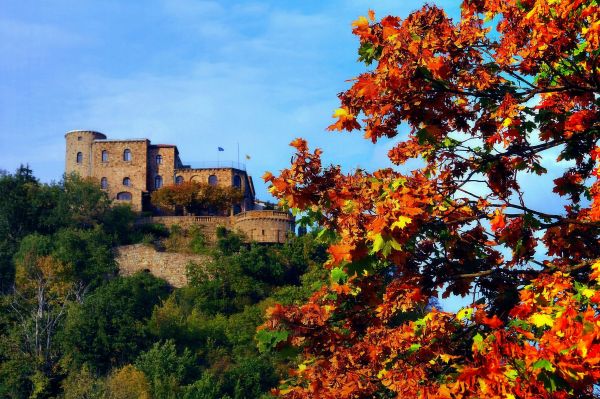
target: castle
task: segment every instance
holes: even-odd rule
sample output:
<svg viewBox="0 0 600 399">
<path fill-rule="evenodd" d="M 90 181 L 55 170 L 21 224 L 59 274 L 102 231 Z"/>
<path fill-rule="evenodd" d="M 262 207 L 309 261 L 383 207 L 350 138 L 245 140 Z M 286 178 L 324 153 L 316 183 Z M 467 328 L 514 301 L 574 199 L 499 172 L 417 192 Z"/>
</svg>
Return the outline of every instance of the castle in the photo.
<svg viewBox="0 0 600 399">
<path fill-rule="evenodd" d="M 239 204 L 234 204 L 228 215 L 180 216 L 164 216 L 141 219 L 142 221 L 162 223 L 169 226 L 176 224 L 186 227 L 195 224 L 204 226 L 211 235 L 218 225 L 243 232 L 250 240 L 261 242 L 283 242 L 288 233 L 294 229 L 294 218 L 286 212 L 257 209 L 252 177 L 247 174 L 243 165 L 235 163 L 225 166 L 221 164 L 210 165 L 210 167 L 194 168 L 181 162 L 177 146 L 168 144 L 152 144 L 149 139 L 109 139 L 103 133 L 87 130 L 74 130 L 66 133 L 66 164 L 65 169 L 67 174 L 75 173 L 83 177 L 91 177 L 99 181 L 100 186 L 114 202 L 130 204 L 133 210 L 140 212 L 151 209 L 150 194 L 164 186 L 190 181 L 202 182 L 214 185 L 236 187 L 242 191 L 243 199 Z"/>
</svg>

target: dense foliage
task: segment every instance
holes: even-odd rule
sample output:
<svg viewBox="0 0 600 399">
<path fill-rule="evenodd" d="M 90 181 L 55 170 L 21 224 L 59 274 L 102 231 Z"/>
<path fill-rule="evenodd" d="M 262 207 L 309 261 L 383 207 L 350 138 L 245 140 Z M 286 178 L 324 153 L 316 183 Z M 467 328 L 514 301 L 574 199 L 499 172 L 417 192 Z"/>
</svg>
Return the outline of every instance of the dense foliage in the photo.
<svg viewBox="0 0 600 399">
<path fill-rule="evenodd" d="M 210 185 L 211 184 L 189 181 L 174 185 L 165 186 L 153 192 L 151 196 L 151 201 L 153 205 L 165 212 L 173 214 L 205 214 L 226 211 L 236 204 L 243 200 L 243 194 L 240 189 L 234 187 Z"/>
<path fill-rule="evenodd" d="M 322 167 L 319 149 L 311 152 L 302 138 L 291 143 L 297 151 L 292 166 L 278 176 L 264 175 L 274 194 L 291 207 L 299 209 L 326 229 L 323 235 L 331 238 L 329 269 L 334 283 L 321 289 L 302 306 L 273 306 L 262 334 L 272 347 L 289 345 L 303 351 L 303 361 L 277 393 L 288 398 L 418 397 L 423 398 L 535 398 L 598 397 L 594 389 L 600 378 L 600 185 L 598 181 L 600 80 L 600 10 L 596 0 L 464 0 L 459 21 L 453 21 L 439 7 L 427 5 L 403 19 L 391 16 L 376 20 L 373 12 L 355 21 L 353 31 L 360 40 L 359 58 L 372 68 L 354 79 L 352 87 L 343 93 L 331 130 L 363 130 L 366 139 L 399 138 L 387 155 L 395 167 L 369 172 L 360 169 L 345 175 L 338 166 Z M 433 308 L 424 315 L 418 312 L 433 296 L 475 296 L 473 305 L 453 314 Z"/>
<path fill-rule="evenodd" d="M 3 289 L 0 295 L 0 398 L 124 399 L 128 398 L 255 399 L 268 394 L 284 375 L 295 354 L 260 354 L 255 338 L 257 326 L 263 323 L 264 309 L 275 302 L 290 304 L 304 302 L 326 277 L 321 266 L 327 256 L 325 246 L 317 243 L 313 236 L 295 237 L 283 245 L 270 246 L 245 244 L 239 235 L 220 228 L 217 243 L 209 244 L 200 229 L 166 228 L 160 225 L 134 225 L 135 216 L 128 207 L 112 206 L 97 182 L 70 177 L 57 184 L 46 185 L 38 182 L 29 169 L 23 167 L 13 174 L 0 174 L 0 188 L 5 195 L 0 197 L 0 242 Z M 190 264 L 188 268 L 188 286 L 176 290 L 146 272 L 127 277 L 117 277 L 113 248 L 118 245 L 140 242 L 167 251 L 201 253 L 213 260 L 207 265 Z"/>
</svg>

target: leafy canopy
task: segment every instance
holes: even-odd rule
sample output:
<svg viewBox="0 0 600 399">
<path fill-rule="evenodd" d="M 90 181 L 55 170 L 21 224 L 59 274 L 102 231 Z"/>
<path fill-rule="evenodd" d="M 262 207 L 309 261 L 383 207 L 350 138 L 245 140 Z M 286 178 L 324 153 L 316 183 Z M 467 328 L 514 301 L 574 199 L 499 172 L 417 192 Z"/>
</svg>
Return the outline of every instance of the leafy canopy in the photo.
<svg viewBox="0 0 600 399">
<path fill-rule="evenodd" d="M 243 194 L 240 189 L 233 187 L 228 187 L 214 186 L 209 184 L 190 181 L 183 183 L 164 187 L 153 192 L 151 196 L 151 200 L 152 204 L 164 211 L 174 213 L 184 212 L 198 214 L 206 212 L 224 211 L 228 209 L 234 204 L 239 203 L 243 198 Z"/>
<path fill-rule="evenodd" d="M 396 166 L 371 172 L 360 170 L 345 175 L 338 166 L 322 167 L 320 150 L 311 151 L 302 138 L 291 142 L 296 151 L 291 167 L 278 176 L 264 175 L 272 193 L 288 206 L 300 209 L 325 229 L 321 237 L 331 238 L 330 255 L 331 282 L 300 306 L 274 306 L 260 334 L 272 346 L 293 345 L 303 350 L 303 361 L 276 393 L 289 398 L 417 397 L 422 398 L 544 398 L 591 397 L 600 375 L 600 245 L 600 185 L 598 181 L 600 80 L 600 11 L 596 0 L 463 0 L 460 20 L 455 22 L 436 6 L 426 6 L 403 19 L 389 15 L 377 21 L 373 12 L 353 22 L 353 32 L 360 39 L 359 58 L 372 68 L 355 78 L 352 87 L 340 94 L 341 103 L 330 130 L 360 130 L 374 143 L 383 138 L 398 138 L 387 157 Z M 478 302 L 456 314 L 432 308 L 424 314 L 415 313 L 436 296 L 473 295 L 476 290 Z M 547 179 L 551 189 L 543 191 Z"/>
</svg>

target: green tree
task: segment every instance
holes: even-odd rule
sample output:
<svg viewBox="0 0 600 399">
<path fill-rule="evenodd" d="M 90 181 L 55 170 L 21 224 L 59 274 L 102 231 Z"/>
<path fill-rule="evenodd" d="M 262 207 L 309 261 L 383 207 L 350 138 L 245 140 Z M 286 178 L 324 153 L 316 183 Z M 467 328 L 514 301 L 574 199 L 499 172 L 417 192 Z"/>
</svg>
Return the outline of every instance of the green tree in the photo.
<svg viewBox="0 0 600 399">
<path fill-rule="evenodd" d="M 102 380 L 98 378 L 90 371 L 88 366 L 85 365 L 79 369 L 76 369 L 69 373 L 65 379 L 61 383 L 62 392 L 61 399 L 101 399 L 104 395 L 104 385 Z"/>
<path fill-rule="evenodd" d="M 150 392 L 150 385 L 144 373 L 138 370 L 133 365 L 127 365 L 123 367 L 112 371 L 107 380 L 106 385 L 106 390 L 103 399 L 152 399 L 152 396 Z"/>
<path fill-rule="evenodd" d="M 97 181 L 91 178 L 82 178 L 75 174 L 64 177 L 62 182 L 51 187 L 54 198 L 55 206 L 47 221 L 48 225 L 60 227 L 68 227 L 89 228 L 100 223 L 110 209 L 111 202 L 106 193 L 100 187 Z"/>
<path fill-rule="evenodd" d="M 167 186 L 153 192 L 151 196 L 151 201 L 153 205 L 166 212 L 179 214 L 184 213 L 186 214 L 191 213 L 195 214 L 223 212 L 229 209 L 235 204 L 243 200 L 243 193 L 238 189 L 234 187 L 226 187 L 209 185 L 209 184 L 190 181 L 175 185 Z"/>
<path fill-rule="evenodd" d="M 149 381 L 153 399 L 175 399 L 181 396 L 182 387 L 190 378 L 194 372 L 194 359 L 190 351 L 186 348 L 181 355 L 178 354 L 175 344 L 171 339 L 161 343 L 155 343 L 148 351 L 141 353 L 135 361 L 135 365 L 137 369 L 143 371 Z"/>
<path fill-rule="evenodd" d="M 16 270 L 15 283 L 15 289 L 11 306 L 19 325 L 19 333 L 25 352 L 30 354 L 38 363 L 41 372 L 49 375 L 52 364 L 58 356 L 54 343 L 55 336 L 60 324 L 66 313 L 67 306 L 80 296 L 84 286 L 73 278 L 73 270 L 71 266 L 50 255 L 53 247 L 50 237 L 36 234 L 32 234 L 24 238 L 15 257 Z"/>
<path fill-rule="evenodd" d="M 7 174 L 0 175 L 0 223 L 0 292 L 7 292 L 12 286 L 14 275 L 14 265 L 12 259 L 18 248 L 20 240 L 27 235 L 33 232 L 43 230 L 41 221 L 48 209 L 52 209 L 52 203 L 46 203 L 43 199 L 43 188 L 35 178 L 30 168 L 22 165 L 13 175 Z"/>
<path fill-rule="evenodd" d="M 149 346 L 149 333 L 146 323 L 156 305 L 169 294 L 169 288 L 167 283 L 146 273 L 139 273 L 130 277 L 119 277 L 100 287 L 87 297 L 82 304 L 71 308 L 67 318 L 62 341 L 64 351 L 73 362 L 73 367 L 78 367 L 85 363 L 89 364 L 92 370 L 102 373 L 107 372 L 111 367 L 123 365 L 134 360 L 138 354 Z"/>
<path fill-rule="evenodd" d="M 85 230 L 69 228 L 62 229 L 53 236 L 53 245 L 52 256 L 66 264 L 70 265 L 74 278 L 81 282 L 87 289 L 90 285 L 93 287 L 97 286 L 100 282 L 114 275 L 117 269 L 112 248 L 113 238 L 109 235 L 99 226 L 95 226 L 94 228 Z"/>
</svg>

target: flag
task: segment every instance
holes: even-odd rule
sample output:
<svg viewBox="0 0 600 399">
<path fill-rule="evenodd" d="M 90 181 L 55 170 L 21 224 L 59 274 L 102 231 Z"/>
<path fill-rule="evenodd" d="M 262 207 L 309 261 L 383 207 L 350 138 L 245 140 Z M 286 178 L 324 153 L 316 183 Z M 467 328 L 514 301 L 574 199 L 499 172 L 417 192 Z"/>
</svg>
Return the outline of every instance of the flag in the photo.
<svg viewBox="0 0 600 399">
<path fill-rule="evenodd" d="M 246 154 L 245 158 L 247 159 L 245 160 L 250 160 L 251 159 L 250 155 Z"/>
<path fill-rule="evenodd" d="M 222 152 L 223 151 L 225 150 L 221 147 L 218 147 L 218 151 Z"/>
</svg>

